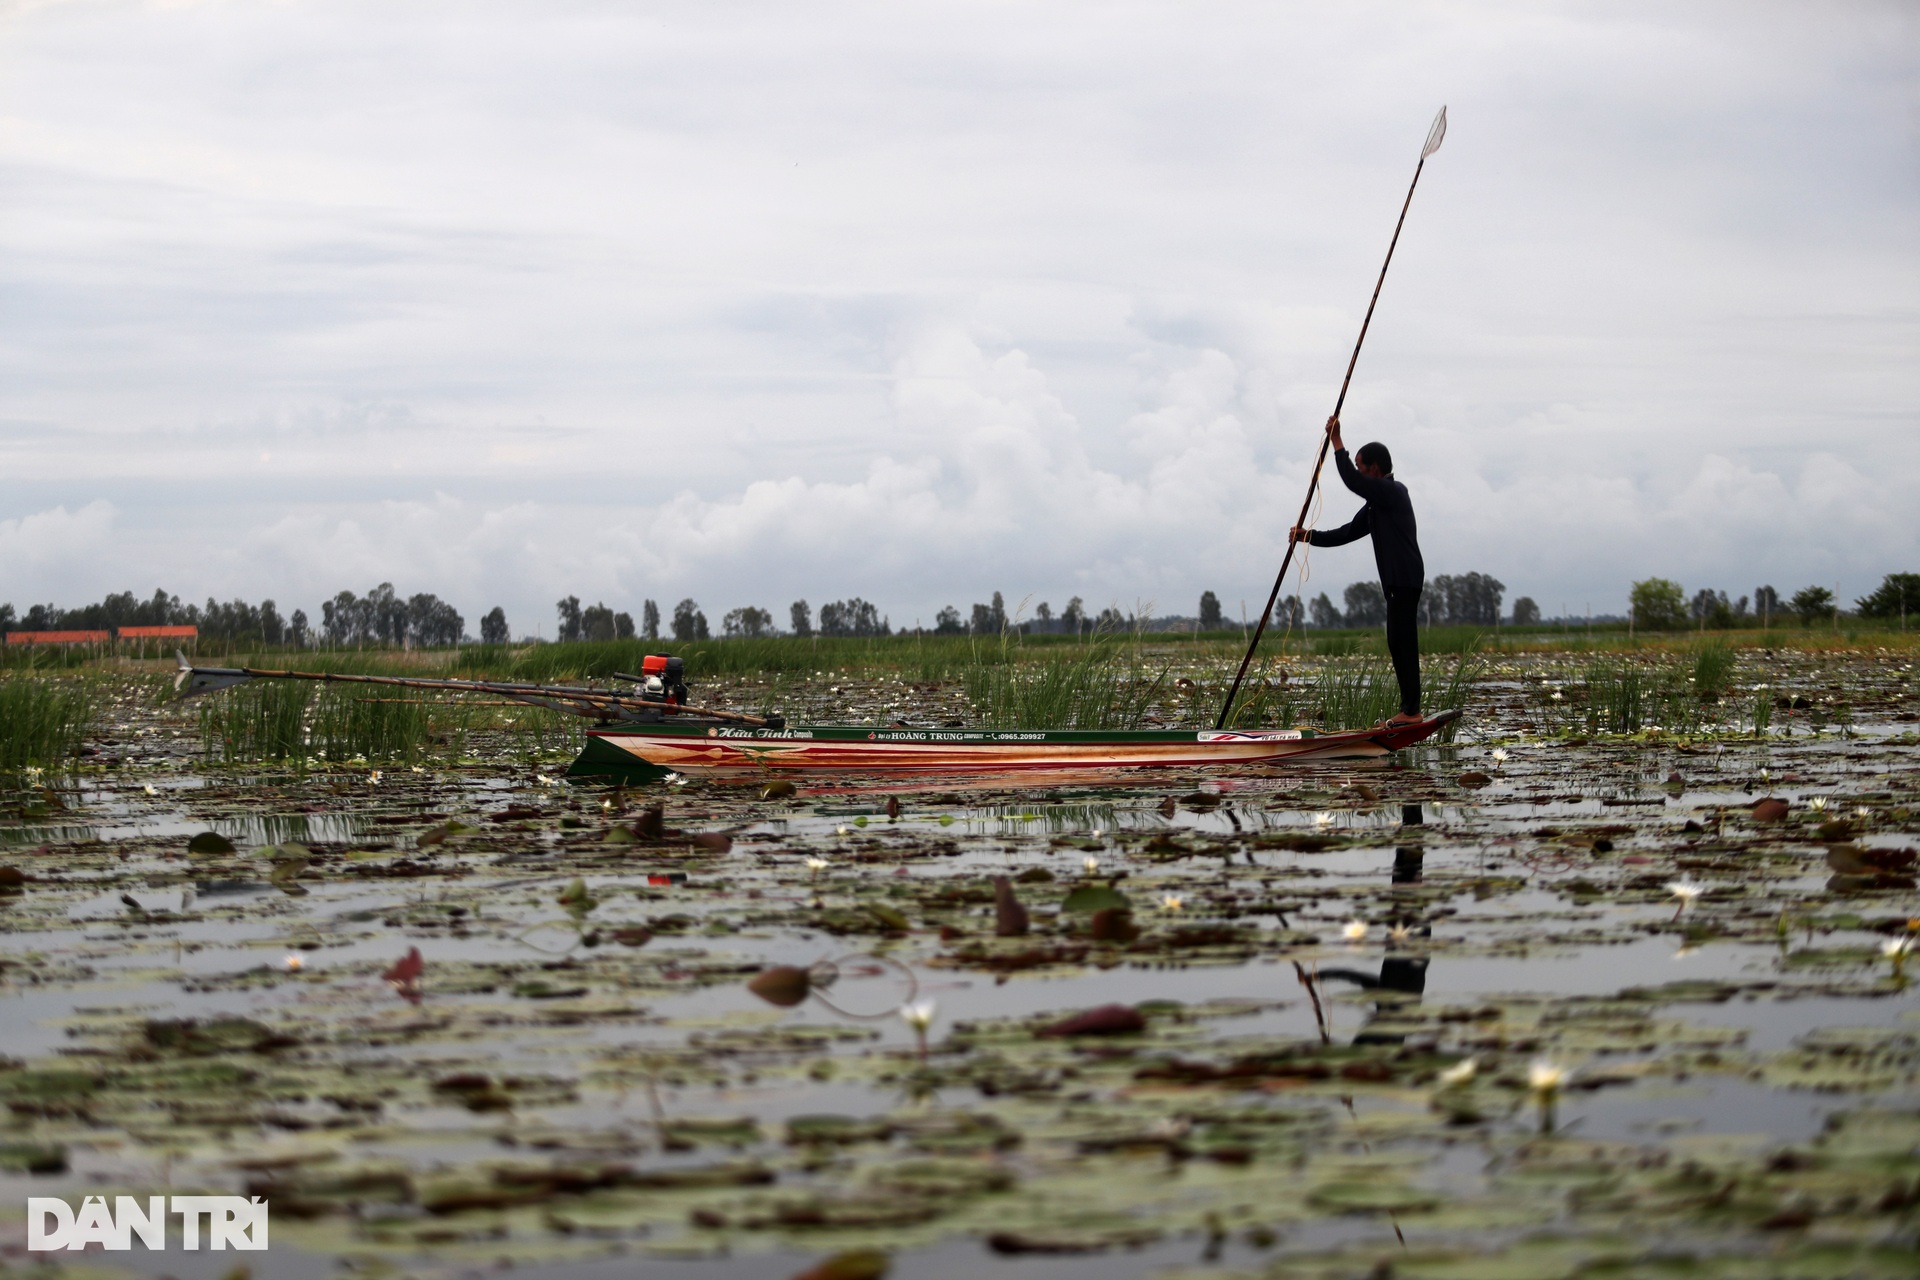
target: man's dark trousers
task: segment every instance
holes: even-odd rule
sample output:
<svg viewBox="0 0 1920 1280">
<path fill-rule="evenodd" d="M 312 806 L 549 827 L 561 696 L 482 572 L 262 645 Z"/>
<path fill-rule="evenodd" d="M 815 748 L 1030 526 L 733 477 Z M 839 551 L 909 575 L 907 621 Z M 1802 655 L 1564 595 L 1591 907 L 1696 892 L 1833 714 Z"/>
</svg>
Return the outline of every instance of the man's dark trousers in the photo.
<svg viewBox="0 0 1920 1280">
<path fill-rule="evenodd" d="M 1423 588 L 1419 586 L 1383 586 L 1387 607 L 1386 635 L 1388 648 L 1400 689 L 1400 709 L 1403 714 L 1418 715 L 1420 710 L 1421 683 L 1417 636 L 1417 607 Z"/>
</svg>

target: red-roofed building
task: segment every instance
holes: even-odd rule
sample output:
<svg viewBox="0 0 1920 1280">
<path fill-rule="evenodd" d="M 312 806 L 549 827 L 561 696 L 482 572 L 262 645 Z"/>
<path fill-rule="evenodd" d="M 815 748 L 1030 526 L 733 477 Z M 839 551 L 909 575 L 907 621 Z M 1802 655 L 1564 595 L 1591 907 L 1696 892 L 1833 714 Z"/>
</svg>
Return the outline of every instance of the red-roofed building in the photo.
<svg viewBox="0 0 1920 1280">
<path fill-rule="evenodd" d="M 153 639 L 176 638 L 190 639 L 197 638 L 197 626 L 124 626 L 117 629 L 119 639 Z"/>
</svg>

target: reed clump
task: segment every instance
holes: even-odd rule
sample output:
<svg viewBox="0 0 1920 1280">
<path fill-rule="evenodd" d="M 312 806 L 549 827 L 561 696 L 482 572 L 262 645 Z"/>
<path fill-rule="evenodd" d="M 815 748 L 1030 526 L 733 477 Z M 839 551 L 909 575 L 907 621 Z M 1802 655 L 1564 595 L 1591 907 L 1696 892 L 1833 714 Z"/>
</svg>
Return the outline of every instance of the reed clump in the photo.
<svg viewBox="0 0 1920 1280">
<path fill-rule="evenodd" d="M 309 734 L 311 753 L 329 762 L 414 763 L 424 757 L 433 734 L 429 704 L 421 697 L 370 696 L 329 687 L 316 699 Z"/>
<path fill-rule="evenodd" d="M 1123 659 L 1112 646 L 1096 645 L 1079 654 L 1054 654 L 1033 662 L 973 665 L 964 671 L 963 686 L 985 729 L 1067 728 L 1093 730 L 1135 728 L 1145 721 L 1168 689 L 1168 670 L 1150 671 L 1131 657 Z"/>
<path fill-rule="evenodd" d="M 317 690 L 315 685 L 302 681 L 258 680 L 203 700 L 199 710 L 199 730 L 204 754 L 209 760 L 217 757 L 228 763 L 293 761 L 303 762 L 308 754 L 307 719 Z"/>
<path fill-rule="evenodd" d="M 1648 688 L 1644 674 L 1637 662 L 1600 660 L 1590 664 L 1585 672 L 1586 726 L 1589 733 L 1608 732 L 1630 734 L 1638 732 L 1644 725 Z"/>
<path fill-rule="evenodd" d="M 1717 639 L 1702 643 L 1695 648 L 1692 677 L 1695 693 L 1702 701 L 1716 701 L 1726 692 L 1734 671 L 1736 652 L 1733 646 L 1725 640 Z"/>
<path fill-rule="evenodd" d="M 95 710 L 95 700 L 89 687 L 81 681 L 16 676 L 0 680 L 0 769 L 70 766 L 74 762 Z"/>
<path fill-rule="evenodd" d="M 1379 658 L 1370 656 L 1354 660 L 1331 660 L 1323 667 L 1312 683 L 1306 708 L 1307 716 L 1316 727 L 1328 731 L 1368 727 L 1379 724 L 1399 710 L 1399 685 L 1390 667 Z"/>
</svg>

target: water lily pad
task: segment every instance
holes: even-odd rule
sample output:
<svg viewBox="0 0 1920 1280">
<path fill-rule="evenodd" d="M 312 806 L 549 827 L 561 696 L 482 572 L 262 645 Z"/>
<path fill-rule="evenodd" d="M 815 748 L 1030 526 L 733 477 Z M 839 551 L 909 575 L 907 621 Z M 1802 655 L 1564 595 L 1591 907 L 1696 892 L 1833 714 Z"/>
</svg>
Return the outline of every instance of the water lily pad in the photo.
<svg viewBox="0 0 1920 1280">
<path fill-rule="evenodd" d="M 1076 887 L 1066 895 L 1060 907 L 1065 912 L 1087 913 L 1105 910 L 1129 911 L 1132 903 L 1126 896 L 1110 886 L 1097 884 L 1085 884 Z"/>
<path fill-rule="evenodd" d="M 1340 1214 L 1364 1214 L 1381 1213 L 1404 1214 L 1432 1211 L 1441 1204 L 1442 1198 L 1433 1191 L 1383 1179 L 1363 1181 L 1338 1181 L 1315 1187 L 1308 1194 L 1308 1201 L 1318 1207 Z"/>
</svg>

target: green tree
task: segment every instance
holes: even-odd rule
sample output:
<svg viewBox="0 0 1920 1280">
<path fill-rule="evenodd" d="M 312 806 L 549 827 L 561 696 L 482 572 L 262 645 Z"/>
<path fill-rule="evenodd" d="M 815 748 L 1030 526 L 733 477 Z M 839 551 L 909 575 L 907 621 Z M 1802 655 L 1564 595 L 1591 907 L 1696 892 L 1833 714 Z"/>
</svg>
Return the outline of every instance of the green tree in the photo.
<svg viewBox="0 0 1920 1280">
<path fill-rule="evenodd" d="M 1199 628 L 1205 631 L 1220 630 L 1223 624 L 1221 606 L 1215 593 L 1209 590 L 1202 593 L 1199 604 Z"/>
<path fill-rule="evenodd" d="M 1825 587 L 1811 586 L 1795 593 L 1788 605 L 1800 618 L 1804 626 L 1809 626 L 1816 621 L 1830 619 L 1835 613 L 1834 594 Z"/>
<path fill-rule="evenodd" d="M 672 628 L 674 639 L 681 643 L 708 638 L 708 625 L 704 614 L 693 599 L 687 598 L 676 604 L 672 617 Z"/>
<path fill-rule="evenodd" d="M 1630 597 L 1634 624 L 1640 629 L 1649 630 L 1671 629 L 1683 625 L 1687 617 L 1686 601 L 1683 589 L 1679 583 L 1658 577 L 1637 582 L 1633 585 Z"/>
<path fill-rule="evenodd" d="M 1886 576 L 1879 588 L 1870 595 L 1855 602 L 1860 616 L 1879 618 L 1899 618 L 1920 613 L 1920 573 L 1893 573 Z"/>
</svg>

